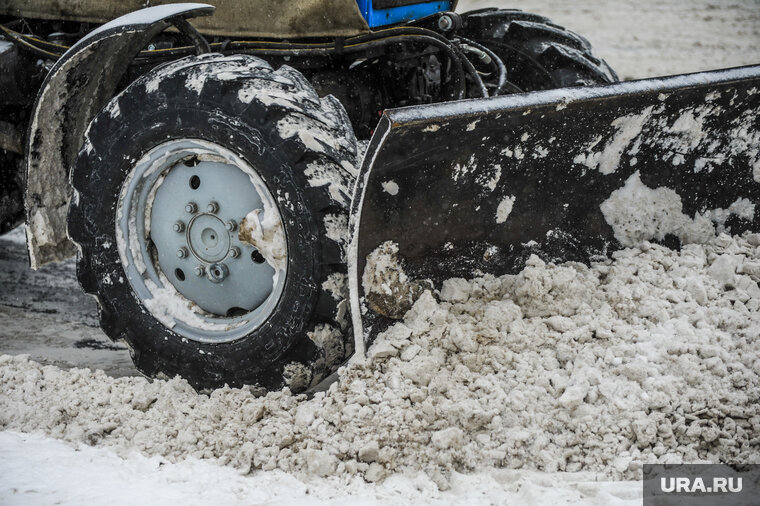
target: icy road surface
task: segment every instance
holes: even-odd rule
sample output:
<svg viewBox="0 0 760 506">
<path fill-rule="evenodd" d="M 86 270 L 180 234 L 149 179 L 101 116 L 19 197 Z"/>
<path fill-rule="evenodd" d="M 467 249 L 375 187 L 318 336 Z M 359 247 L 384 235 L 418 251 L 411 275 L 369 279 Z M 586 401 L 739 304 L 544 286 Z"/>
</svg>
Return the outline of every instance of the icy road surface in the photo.
<svg viewBox="0 0 760 506">
<path fill-rule="evenodd" d="M 138 375 L 124 345 L 113 343 L 99 330 L 95 300 L 83 293 L 75 279 L 75 264 L 72 260 L 59 264 L 51 264 L 37 271 L 29 269 L 23 231 L 20 226 L 10 233 L 0 237 L 0 323 L 0 353 L 27 354 L 34 360 L 62 367 L 89 367 L 103 369 L 113 376 Z"/>
</svg>

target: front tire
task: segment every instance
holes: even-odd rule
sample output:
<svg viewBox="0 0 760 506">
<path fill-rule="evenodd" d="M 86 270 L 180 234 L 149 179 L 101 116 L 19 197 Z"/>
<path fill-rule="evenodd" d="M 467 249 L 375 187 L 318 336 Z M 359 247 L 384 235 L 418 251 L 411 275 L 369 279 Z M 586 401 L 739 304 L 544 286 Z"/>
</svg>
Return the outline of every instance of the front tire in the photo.
<svg viewBox="0 0 760 506">
<path fill-rule="evenodd" d="M 274 71 L 265 61 L 249 56 L 206 55 L 178 60 L 149 72 L 126 88 L 93 120 L 71 176 L 75 194 L 69 213 L 69 235 L 80 247 L 77 272 L 82 287 L 99 301 L 101 327 L 110 338 L 127 342 L 137 369 L 149 376 L 182 376 L 198 389 L 248 385 L 260 387 L 261 391 L 286 387 L 303 392 L 336 369 L 352 351 L 345 296 L 345 249 L 347 214 L 356 161 L 355 140 L 342 106 L 332 96 L 320 99 L 300 73 L 286 66 Z"/>
</svg>

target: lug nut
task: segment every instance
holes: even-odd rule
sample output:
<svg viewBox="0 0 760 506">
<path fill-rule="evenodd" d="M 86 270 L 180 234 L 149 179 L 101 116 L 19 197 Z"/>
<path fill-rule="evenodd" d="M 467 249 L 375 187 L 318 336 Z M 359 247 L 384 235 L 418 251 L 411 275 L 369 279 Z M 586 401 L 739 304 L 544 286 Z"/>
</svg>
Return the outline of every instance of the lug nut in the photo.
<svg viewBox="0 0 760 506">
<path fill-rule="evenodd" d="M 185 210 L 187 213 L 194 214 L 197 212 L 197 206 L 194 202 L 190 202 L 185 206 Z"/>
<path fill-rule="evenodd" d="M 232 247 L 230 250 L 230 255 L 234 258 L 238 258 L 240 255 L 240 249 L 236 247 Z"/>
<path fill-rule="evenodd" d="M 185 258 L 188 256 L 188 252 L 187 248 L 183 247 L 180 247 L 177 251 L 177 257 L 180 258 Z"/>
<path fill-rule="evenodd" d="M 196 266 L 194 270 L 196 276 L 200 277 L 204 276 L 205 272 L 205 270 L 203 266 Z"/>
<path fill-rule="evenodd" d="M 209 266 L 207 276 L 210 281 L 214 283 L 221 283 L 226 278 L 229 273 L 228 267 L 224 264 L 213 264 Z"/>
<path fill-rule="evenodd" d="M 226 229 L 230 232 L 234 231 L 237 227 L 237 225 L 235 221 L 231 220 L 226 223 Z"/>
<path fill-rule="evenodd" d="M 207 209 L 208 212 L 211 213 L 215 213 L 218 211 L 219 207 L 219 205 L 215 202 L 212 201 L 212 202 L 208 204 Z"/>
<path fill-rule="evenodd" d="M 173 226 L 173 230 L 178 233 L 179 233 L 183 232 L 185 228 L 185 224 L 181 221 L 177 221 Z"/>
</svg>

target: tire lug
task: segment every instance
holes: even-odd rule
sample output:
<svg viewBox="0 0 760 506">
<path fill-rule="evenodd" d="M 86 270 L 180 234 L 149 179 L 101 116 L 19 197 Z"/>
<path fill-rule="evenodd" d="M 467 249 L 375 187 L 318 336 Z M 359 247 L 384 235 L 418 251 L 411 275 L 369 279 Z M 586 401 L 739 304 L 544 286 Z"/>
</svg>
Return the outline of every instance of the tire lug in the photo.
<svg viewBox="0 0 760 506">
<path fill-rule="evenodd" d="M 208 204 L 207 209 L 208 212 L 211 213 L 216 213 L 219 209 L 219 205 L 215 202 L 212 201 L 212 202 Z"/>
<path fill-rule="evenodd" d="M 182 259 L 187 257 L 188 256 L 188 252 L 187 248 L 184 247 L 180 247 L 177 251 L 177 257 Z"/>
<path fill-rule="evenodd" d="M 195 214 L 197 211 L 197 204 L 193 202 L 189 202 L 185 207 L 185 211 L 190 214 Z"/>
<path fill-rule="evenodd" d="M 232 257 L 233 258 L 238 258 L 240 255 L 240 249 L 236 247 L 232 247 L 230 250 L 230 254 Z"/>
<path fill-rule="evenodd" d="M 236 222 L 233 220 L 231 220 L 226 223 L 226 229 L 230 232 L 234 232 L 232 231 L 236 230 L 237 226 Z"/>
<path fill-rule="evenodd" d="M 196 266 L 194 270 L 195 274 L 199 277 L 203 277 L 205 274 L 205 270 L 203 266 Z"/>
<path fill-rule="evenodd" d="M 185 224 L 181 221 L 177 221 L 173 226 L 173 230 L 178 233 L 180 233 L 184 231 L 185 229 Z"/>
</svg>

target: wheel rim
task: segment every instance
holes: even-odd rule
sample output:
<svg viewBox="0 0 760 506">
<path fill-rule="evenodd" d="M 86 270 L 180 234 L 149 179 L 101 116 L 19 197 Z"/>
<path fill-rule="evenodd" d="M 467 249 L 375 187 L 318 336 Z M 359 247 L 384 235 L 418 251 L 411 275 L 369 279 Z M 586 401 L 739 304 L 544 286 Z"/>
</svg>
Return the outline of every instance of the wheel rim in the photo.
<svg viewBox="0 0 760 506">
<path fill-rule="evenodd" d="M 128 280 L 139 300 L 159 321 L 182 336 L 195 341 L 210 343 L 229 342 L 245 336 L 263 324 L 273 312 L 283 292 L 287 268 L 287 251 L 281 217 L 274 198 L 255 169 L 243 159 L 222 146 L 202 140 L 183 139 L 166 142 L 154 148 L 138 161 L 122 187 L 117 211 L 116 235 L 120 257 Z M 251 239 L 251 222 L 262 231 L 265 223 L 267 233 Z"/>
</svg>

